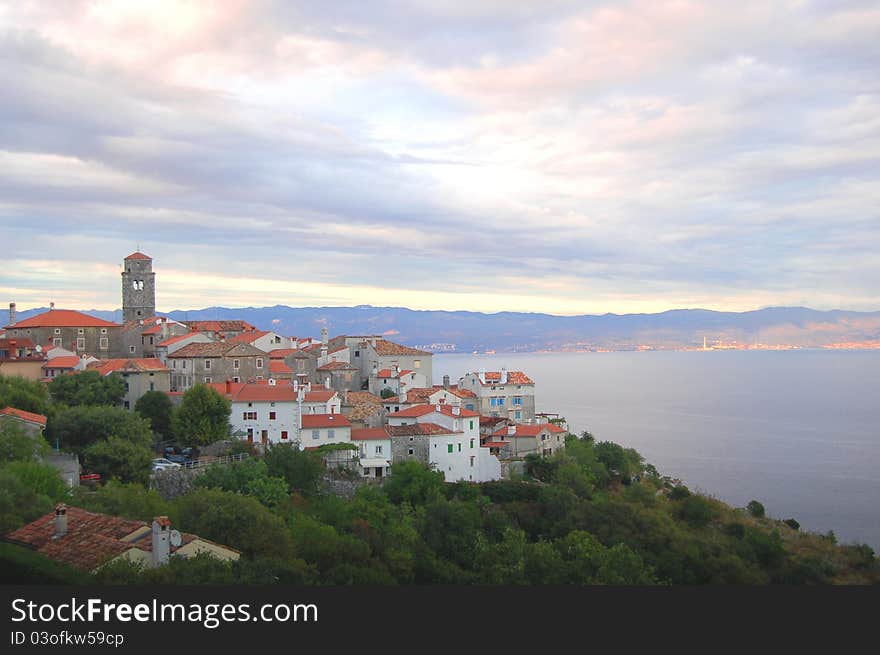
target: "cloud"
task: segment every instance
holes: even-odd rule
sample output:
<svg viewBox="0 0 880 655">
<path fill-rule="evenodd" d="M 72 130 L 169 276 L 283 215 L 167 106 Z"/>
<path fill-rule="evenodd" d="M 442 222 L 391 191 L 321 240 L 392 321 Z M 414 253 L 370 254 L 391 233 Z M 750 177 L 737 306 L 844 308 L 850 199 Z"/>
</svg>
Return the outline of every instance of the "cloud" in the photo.
<svg viewBox="0 0 880 655">
<path fill-rule="evenodd" d="M 683 305 L 727 309 L 794 302 L 824 308 L 877 309 L 880 265 L 877 260 L 880 174 L 880 98 L 876 84 L 880 12 L 870 3 L 535 2 L 459 3 L 440 1 L 359 3 L 173 2 L 153 3 L 92 2 L 8 4 L 0 14 L 0 215 L 11 254 L 0 289 L 21 305 L 59 294 L 106 307 L 118 307 L 118 282 L 95 274 L 94 266 L 113 267 L 138 245 L 157 259 L 161 308 L 218 304 L 408 304 L 418 308 L 529 309 L 561 313 L 662 309 Z"/>
</svg>

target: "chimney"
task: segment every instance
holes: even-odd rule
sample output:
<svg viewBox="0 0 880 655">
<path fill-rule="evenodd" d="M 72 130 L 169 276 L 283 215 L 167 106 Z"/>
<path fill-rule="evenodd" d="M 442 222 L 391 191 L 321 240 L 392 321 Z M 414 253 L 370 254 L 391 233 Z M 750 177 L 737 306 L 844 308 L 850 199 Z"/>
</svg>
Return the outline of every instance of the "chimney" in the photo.
<svg viewBox="0 0 880 655">
<path fill-rule="evenodd" d="M 153 566 L 158 566 L 167 563 L 170 555 L 170 542 L 171 522 L 167 516 L 157 516 L 152 523 L 152 562 Z"/>
<path fill-rule="evenodd" d="M 294 392 L 297 392 L 299 389 L 299 381 L 296 379 L 294 379 L 293 382 L 293 388 Z"/>
<path fill-rule="evenodd" d="M 435 408 L 436 412 L 439 413 L 441 412 L 441 405 L 438 403 Z"/>
<path fill-rule="evenodd" d="M 502 366 L 500 374 L 500 384 L 507 384 L 508 378 L 508 373 L 506 368 Z"/>
<path fill-rule="evenodd" d="M 49 306 L 50 311 L 54 310 L 55 309 L 55 305 L 53 301 L 50 301 Z"/>
<path fill-rule="evenodd" d="M 321 342 L 326 346 L 328 343 L 328 335 L 329 333 L 327 327 L 322 327 L 321 332 Z"/>
<path fill-rule="evenodd" d="M 12 301 L 9 305 L 9 323 L 14 325 L 16 318 L 16 303 Z"/>
<path fill-rule="evenodd" d="M 67 509 L 66 505 L 62 503 L 58 503 L 55 507 L 55 527 L 54 538 L 56 539 L 66 535 L 68 530 L 67 517 L 66 513 Z"/>
<path fill-rule="evenodd" d="M 225 389 L 227 395 L 231 395 L 231 381 L 228 377 L 226 380 Z"/>
<path fill-rule="evenodd" d="M 448 375 L 444 375 L 443 378 L 443 387 L 445 390 L 449 390 L 450 386 L 450 376 Z"/>
<path fill-rule="evenodd" d="M 324 383 L 325 389 L 329 389 L 331 388 L 330 379 L 330 375 L 327 375 L 327 376 L 324 381 L 325 385 Z"/>
<path fill-rule="evenodd" d="M 515 435 L 516 431 L 516 425 L 509 425 L 508 428 L 508 435 L 511 436 Z"/>
<path fill-rule="evenodd" d="M 373 335 L 371 338 L 371 344 L 373 348 L 376 348 L 377 344 L 377 336 Z"/>
</svg>

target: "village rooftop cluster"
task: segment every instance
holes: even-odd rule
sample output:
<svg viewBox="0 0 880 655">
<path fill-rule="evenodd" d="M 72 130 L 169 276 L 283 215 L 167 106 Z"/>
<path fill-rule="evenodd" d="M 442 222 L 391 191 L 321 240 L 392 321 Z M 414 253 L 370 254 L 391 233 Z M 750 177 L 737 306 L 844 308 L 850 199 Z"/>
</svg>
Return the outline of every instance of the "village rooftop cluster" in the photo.
<svg viewBox="0 0 880 655">
<path fill-rule="evenodd" d="M 433 384 L 432 353 L 392 342 L 378 335 L 330 335 L 327 326 L 321 327 L 320 338 L 287 336 L 259 329 L 243 320 L 177 321 L 156 314 L 156 275 L 151 257 L 137 251 L 124 259 L 122 275 L 122 325 L 76 311 L 57 308 L 17 321 L 15 303 L 10 303 L 9 323 L 0 334 L 0 374 L 45 380 L 86 370 L 121 376 L 126 384 L 122 407 L 132 409 L 139 398 L 149 391 L 161 391 L 178 404 L 186 391 L 201 383 L 209 386 L 231 401 L 230 438 L 250 442 L 258 452 L 277 444 L 293 444 L 300 449 L 314 449 L 331 444 L 352 444 L 327 456 L 327 466 L 346 466 L 365 478 L 383 478 L 397 461 L 416 460 L 444 474 L 446 482 L 482 482 L 506 478 L 530 454 L 546 456 L 564 447 L 567 430 L 562 419 L 535 411 L 535 382 L 521 371 L 466 371 L 454 385 L 446 375 L 440 384 Z M 3 417 L 25 422 L 38 431 L 45 427 L 45 418 L 7 408 Z"/>
</svg>

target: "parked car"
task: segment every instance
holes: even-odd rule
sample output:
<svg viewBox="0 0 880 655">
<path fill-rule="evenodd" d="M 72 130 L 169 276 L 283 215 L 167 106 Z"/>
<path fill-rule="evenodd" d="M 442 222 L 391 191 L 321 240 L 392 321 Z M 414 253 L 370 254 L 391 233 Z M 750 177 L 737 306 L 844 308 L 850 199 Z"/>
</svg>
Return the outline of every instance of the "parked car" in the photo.
<svg viewBox="0 0 880 655">
<path fill-rule="evenodd" d="M 167 454 L 165 458 L 173 462 L 181 465 L 185 465 L 193 460 L 188 457 L 182 454 Z"/>
<path fill-rule="evenodd" d="M 164 470 L 170 468 L 178 468 L 182 465 L 166 458 L 158 458 L 153 460 L 152 465 L 152 471 L 159 471 Z"/>
<path fill-rule="evenodd" d="M 80 482 L 88 482 L 92 481 L 95 482 L 100 481 L 101 477 L 99 473 L 93 473 L 85 472 L 80 475 Z"/>
</svg>

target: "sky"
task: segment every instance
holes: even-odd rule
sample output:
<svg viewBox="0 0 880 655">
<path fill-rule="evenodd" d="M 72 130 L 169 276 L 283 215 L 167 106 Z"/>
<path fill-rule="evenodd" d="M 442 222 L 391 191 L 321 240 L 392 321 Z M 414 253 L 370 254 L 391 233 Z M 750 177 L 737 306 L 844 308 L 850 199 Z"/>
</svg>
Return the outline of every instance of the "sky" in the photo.
<svg viewBox="0 0 880 655">
<path fill-rule="evenodd" d="M 392 305 L 423 309 L 544 312 L 558 314 L 653 312 L 688 307 L 733 311 L 788 305 L 874 311 L 880 309 L 880 10 L 876 2 L 767 2 L 450 0 L 141 2 L 0 0 L 0 298 L 24 308 L 48 306 L 111 310 L 121 305 L 121 260 L 138 249 L 155 259 L 158 311 L 207 307 Z"/>
</svg>

